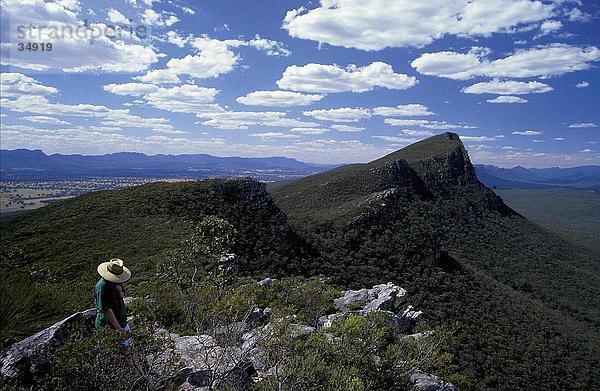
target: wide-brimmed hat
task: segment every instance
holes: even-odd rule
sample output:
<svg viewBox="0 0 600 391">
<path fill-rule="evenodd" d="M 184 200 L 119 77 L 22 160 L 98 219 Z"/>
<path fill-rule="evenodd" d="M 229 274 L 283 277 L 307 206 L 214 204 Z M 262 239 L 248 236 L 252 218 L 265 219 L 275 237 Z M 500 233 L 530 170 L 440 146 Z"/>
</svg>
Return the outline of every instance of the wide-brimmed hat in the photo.
<svg viewBox="0 0 600 391">
<path fill-rule="evenodd" d="M 123 265 L 123 260 L 116 258 L 114 258 L 109 261 L 100 264 L 97 269 L 98 273 L 105 279 L 111 282 L 118 283 L 123 283 L 127 281 L 131 278 L 131 273 L 129 269 Z"/>
</svg>

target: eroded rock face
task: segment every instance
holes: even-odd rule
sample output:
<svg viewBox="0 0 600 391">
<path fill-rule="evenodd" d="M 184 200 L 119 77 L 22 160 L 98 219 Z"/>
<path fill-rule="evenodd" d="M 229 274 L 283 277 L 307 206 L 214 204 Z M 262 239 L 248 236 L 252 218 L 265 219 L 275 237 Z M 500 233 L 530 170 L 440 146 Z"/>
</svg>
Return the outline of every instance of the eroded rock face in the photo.
<svg viewBox="0 0 600 391">
<path fill-rule="evenodd" d="M 72 327 L 80 327 L 84 333 L 93 330 L 96 313 L 96 309 L 90 309 L 75 314 L 25 339 L 12 345 L 0 354 L 0 377 L 4 377 L 21 381 L 27 383 L 35 376 L 39 374 L 51 364 L 54 352 L 66 343 L 72 331 Z"/>
</svg>

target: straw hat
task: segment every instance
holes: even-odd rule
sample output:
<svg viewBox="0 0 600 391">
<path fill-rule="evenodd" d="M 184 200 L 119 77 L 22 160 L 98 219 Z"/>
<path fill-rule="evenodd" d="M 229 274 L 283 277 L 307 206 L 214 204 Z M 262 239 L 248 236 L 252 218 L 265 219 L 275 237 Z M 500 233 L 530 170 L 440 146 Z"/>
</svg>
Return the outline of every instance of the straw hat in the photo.
<svg viewBox="0 0 600 391">
<path fill-rule="evenodd" d="M 116 283 L 123 283 L 127 281 L 131 278 L 131 272 L 127 267 L 123 266 L 123 261 L 120 259 L 114 258 L 109 261 L 100 264 L 97 269 L 98 273 L 105 279 L 111 282 Z"/>
</svg>

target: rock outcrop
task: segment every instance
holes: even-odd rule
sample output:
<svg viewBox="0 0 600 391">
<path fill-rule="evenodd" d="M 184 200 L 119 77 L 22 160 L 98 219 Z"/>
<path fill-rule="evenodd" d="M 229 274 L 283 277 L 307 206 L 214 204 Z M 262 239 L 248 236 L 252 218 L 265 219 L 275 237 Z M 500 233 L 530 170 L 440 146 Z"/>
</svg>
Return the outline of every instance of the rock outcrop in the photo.
<svg viewBox="0 0 600 391">
<path fill-rule="evenodd" d="M 90 309 L 75 314 L 25 339 L 12 345 L 0 354 L 0 377 L 18 380 L 25 383 L 29 382 L 35 376 L 41 373 L 51 364 L 52 360 L 53 354 L 60 346 L 64 345 L 71 334 L 74 327 L 78 327 L 80 331 L 89 332 L 92 330 L 96 313 L 96 309 Z"/>
<path fill-rule="evenodd" d="M 250 384 L 276 374 L 281 368 L 271 366 L 262 348 L 262 342 L 274 335 L 279 326 L 284 325 L 284 334 L 293 339 L 312 333 L 321 333 L 330 342 L 336 341 L 335 335 L 327 331 L 337 321 L 342 321 L 351 315 L 366 316 L 377 313 L 387 316 L 391 325 L 395 328 L 399 337 L 417 340 L 431 334 L 423 333 L 406 335 L 402 334 L 410 330 L 421 315 L 421 311 L 415 311 L 412 306 L 407 304 L 407 291 L 391 283 L 387 283 L 364 289 L 347 291 L 333 302 L 336 312 L 320 317 L 316 327 L 298 323 L 295 315 L 272 320 L 270 308 L 255 308 L 245 320 L 214 329 L 211 335 L 180 335 L 164 330 L 157 331 L 157 335 L 172 340 L 172 348 L 161 353 L 160 361 L 165 362 L 177 356 L 181 366 L 171 380 L 183 390 L 190 390 L 205 387 L 220 389 L 230 385 L 237 389 L 248 389 Z M 52 362 L 52 356 L 56 349 L 66 343 L 74 325 L 91 331 L 96 310 L 92 309 L 76 314 L 10 347 L 0 355 L 0 376 L 25 383 L 30 382 L 34 376 L 41 374 Z M 422 391 L 454 391 L 457 387 L 438 378 L 419 371 L 412 371 L 409 376 L 416 389 Z M 272 283 L 271 279 L 260 281 L 261 285 Z"/>
<path fill-rule="evenodd" d="M 458 391 L 457 387 L 451 383 L 443 381 L 443 380 L 435 376 L 427 374 L 421 371 L 415 370 L 409 376 L 410 380 L 413 384 L 416 391 Z"/>
</svg>

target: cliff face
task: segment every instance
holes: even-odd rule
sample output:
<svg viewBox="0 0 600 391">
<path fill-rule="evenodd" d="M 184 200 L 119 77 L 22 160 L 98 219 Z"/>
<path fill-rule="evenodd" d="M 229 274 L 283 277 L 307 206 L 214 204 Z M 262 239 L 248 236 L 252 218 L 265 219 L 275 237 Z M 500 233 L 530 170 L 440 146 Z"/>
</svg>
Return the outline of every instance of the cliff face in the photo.
<svg viewBox="0 0 600 391">
<path fill-rule="evenodd" d="M 299 180 L 277 189 L 272 192 L 276 201 L 291 216 L 303 216 L 310 220 L 323 221 L 356 221 L 357 217 L 375 213 L 387 213 L 400 202 L 405 204 L 414 200 L 431 201 L 457 199 L 467 200 L 478 207 L 506 214 L 512 213 L 495 194 L 479 182 L 466 150 L 458 135 L 453 133 L 445 133 L 422 141 L 369 163 L 345 167 Z"/>
</svg>

